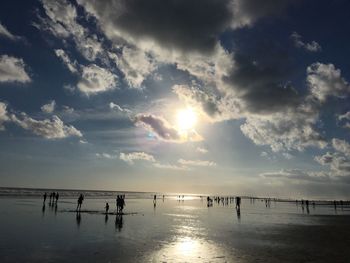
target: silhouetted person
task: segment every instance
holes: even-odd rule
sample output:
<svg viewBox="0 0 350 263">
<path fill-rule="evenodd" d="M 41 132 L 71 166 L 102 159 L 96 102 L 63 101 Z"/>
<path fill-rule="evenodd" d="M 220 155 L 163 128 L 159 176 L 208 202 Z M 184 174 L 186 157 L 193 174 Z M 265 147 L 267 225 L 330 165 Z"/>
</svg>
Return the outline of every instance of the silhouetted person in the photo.
<svg viewBox="0 0 350 263">
<path fill-rule="evenodd" d="M 241 201 L 241 197 L 236 197 L 236 209 L 239 209 L 240 210 Z"/>
<path fill-rule="evenodd" d="M 56 204 L 58 201 L 59 197 L 59 193 L 57 191 L 56 196 Z"/>
<path fill-rule="evenodd" d="M 153 202 L 154 203 L 156 203 L 157 197 L 158 196 L 154 195 Z"/>
<path fill-rule="evenodd" d="M 107 214 L 109 210 L 109 206 L 108 202 L 106 202 L 105 209 L 105 213 Z"/>
<path fill-rule="evenodd" d="M 78 199 L 77 202 L 77 210 L 76 208 L 77 212 L 79 210 L 80 212 L 81 208 L 84 198 L 83 194 L 80 194 Z"/>
<path fill-rule="evenodd" d="M 56 194 L 55 192 L 52 192 L 52 202 L 55 202 Z"/>
<path fill-rule="evenodd" d="M 43 196 L 43 201 L 45 204 L 47 197 L 47 193 L 45 192 Z"/>
<path fill-rule="evenodd" d="M 50 193 L 49 200 L 49 206 L 51 203 L 52 197 L 52 193 Z"/>
</svg>

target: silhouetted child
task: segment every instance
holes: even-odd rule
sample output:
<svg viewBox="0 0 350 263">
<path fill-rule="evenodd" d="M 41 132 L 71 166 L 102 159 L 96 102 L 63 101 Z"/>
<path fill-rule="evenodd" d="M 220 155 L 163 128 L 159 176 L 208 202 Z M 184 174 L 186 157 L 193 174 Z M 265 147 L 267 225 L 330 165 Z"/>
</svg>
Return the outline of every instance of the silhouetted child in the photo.
<svg viewBox="0 0 350 263">
<path fill-rule="evenodd" d="M 43 200 L 45 201 L 43 201 L 45 204 L 47 197 L 47 193 L 45 192 L 43 196 Z"/>
</svg>

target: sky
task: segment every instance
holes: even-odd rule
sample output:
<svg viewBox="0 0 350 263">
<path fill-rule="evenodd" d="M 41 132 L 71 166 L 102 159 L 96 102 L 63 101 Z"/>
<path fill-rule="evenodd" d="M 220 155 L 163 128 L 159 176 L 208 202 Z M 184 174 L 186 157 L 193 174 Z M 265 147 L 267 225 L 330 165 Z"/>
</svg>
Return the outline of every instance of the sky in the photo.
<svg viewBox="0 0 350 263">
<path fill-rule="evenodd" d="M 350 198 L 350 83 L 350 39 L 349 0 L 299 0 L 147 0 L 80 0 L 34 1 L 5 0 L 0 3 L 0 186 L 145 191 L 266 196 L 293 198 Z"/>
</svg>

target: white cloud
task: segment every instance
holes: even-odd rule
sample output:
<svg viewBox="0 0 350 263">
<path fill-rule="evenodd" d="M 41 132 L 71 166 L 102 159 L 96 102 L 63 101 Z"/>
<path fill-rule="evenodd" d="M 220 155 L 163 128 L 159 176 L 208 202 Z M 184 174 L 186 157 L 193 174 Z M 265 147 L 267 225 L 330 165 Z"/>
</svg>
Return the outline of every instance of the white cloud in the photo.
<svg viewBox="0 0 350 263">
<path fill-rule="evenodd" d="M 318 52 L 322 50 L 321 46 L 315 41 L 309 42 L 311 43 L 306 43 L 302 41 L 302 37 L 297 32 L 293 32 L 291 35 L 291 39 L 294 41 L 294 45 L 298 48 L 302 48 L 310 52 Z"/>
<path fill-rule="evenodd" d="M 117 84 L 117 76 L 109 71 L 94 64 L 87 66 L 83 66 L 82 71 L 82 75 L 80 80 L 77 85 L 77 88 L 82 92 L 88 95 L 106 91 L 116 88 Z"/>
<path fill-rule="evenodd" d="M 321 173 L 311 172 L 305 171 L 298 169 L 282 169 L 282 170 L 275 172 L 266 172 L 259 175 L 263 178 L 274 180 L 283 180 L 285 179 L 298 181 L 302 181 L 321 182 L 319 183 L 325 182 L 329 182 L 330 180 L 329 176 L 327 174 Z"/>
<path fill-rule="evenodd" d="M 110 52 L 109 54 L 110 58 L 114 60 L 119 69 L 123 72 L 128 83 L 130 87 L 135 88 L 140 88 L 142 83 L 145 79 L 156 67 L 155 62 L 151 55 L 139 49 L 124 46 L 121 54 L 118 56 L 115 54 Z"/>
<path fill-rule="evenodd" d="M 307 68 L 307 82 L 309 86 L 311 94 L 316 98 L 322 102 L 323 102 L 328 98 L 326 97 L 332 96 L 342 98 L 346 97 L 350 91 L 350 86 L 348 82 L 342 77 L 340 69 L 336 69 L 333 64 L 323 64 L 318 62 L 313 64 Z"/>
<path fill-rule="evenodd" d="M 301 151 L 308 147 L 312 146 L 322 148 L 324 148 L 327 144 L 324 138 L 315 130 L 315 126 L 318 116 L 317 112 L 313 112 L 303 108 L 298 108 L 300 109 L 293 110 L 283 113 L 277 113 L 265 116 L 248 117 L 245 123 L 241 127 L 243 134 L 252 140 L 256 145 L 269 145 L 274 152 L 295 150 Z"/>
<path fill-rule="evenodd" d="M 154 156 L 151 155 L 144 152 L 132 152 L 130 153 L 120 153 L 120 154 L 119 158 L 124 161 L 131 165 L 135 163 L 133 162 L 137 160 L 142 160 L 150 162 L 154 162 L 156 161 L 154 157 Z"/>
<path fill-rule="evenodd" d="M 207 167 L 216 166 L 216 163 L 211 161 L 199 160 L 189 160 L 179 159 L 178 162 L 179 163 L 185 166 L 205 166 Z"/>
<path fill-rule="evenodd" d="M 50 32 L 50 33 L 60 39 L 65 39 L 69 37 L 72 37 L 77 49 L 87 60 L 94 61 L 99 54 L 103 52 L 103 48 L 96 35 L 90 34 L 89 30 L 80 25 L 77 21 L 77 12 L 76 8 L 72 4 L 65 0 L 58 0 L 54 1 L 46 0 L 41 0 L 42 4 L 45 11 L 46 16 L 42 18 L 39 14 L 38 18 L 40 22 L 39 24 L 34 24 L 38 29 Z"/>
<path fill-rule="evenodd" d="M 3 125 L 3 123 L 9 120 L 7 109 L 7 104 L 6 104 L 2 102 L 0 102 L 0 131 L 5 129 Z"/>
<path fill-rule="evenodd" d="M 42 106 L 41 109 L 44 113 L 52 113 L 55 109 L 56 104 L 55 100 L 53 100 L 48 103 Z"/>
<path fill-rule="evenodd" d="M 198 152 L 204 154 L 208 153 L 208 150 L 205 148 L 201 147 L 197 147 L 196 150 Z"/>
<path fill-rule="evenodd" d="M 71 125 L 65 125 L 59 117 L 55 115 L 50 119 L 36 120 L 28 116 L 23 112 L 19 118 L 13 114 L 11 116 L 11 121 L 23 128 L 23 129 L 28 130 L 37 135 L 49 139 L 59 139 L 74 136 L 78 137 L 82 137 L 82 133 L 73 126 Z"/>
<path fill-rule="evenodd" d="M 22 59 L 6 55 L 2 55 L 1 57 L 0 55 L 0 82 L 13 82 L 26 83 L 32 81 L 25 70 L 26 65 Z"/>
<path fill-rule="evenodd" d="M 117 104 L 113 102 L 110 102 L 109 105 L 110 109 L 114 110 L 115 109 L 121 112 L 130 113 L 131 113 L 131 110 L 124 108 L 123 108 Z"/>
<path fill-rule="evenodd" d="M 113 159 L 118 159 L 118 155 L 113 155 L 106 153 L 96 153 L 96 156 L 100 158 Z"/>
<path fill-rule="evenodd" d="M 335 138 L 333 138 L 332 141 L 332 145 L 335 150 L 346 155 L 346 156 L 350 156 L 350 145 L 347 141 Z"/>
<path fill-rule="evenodd" d="M 0 37 L 2 36 L 7 38 L 13 41 L 16 41 L 21 39 L 21 37 L 15 35 L 8 31 L 8 30 L 0 21 Z"/>
<path fill-rule="evenodd" d="M 178 170 L 191 170 L 186 166 L 182 166 L 170 164 L 165 164 L 157 163 L 157 162 L 152 165 L 155 167 L 161 169 Z"/>
<path fill-rule="evenodd" d="M 69 57 L 65 52 L 64 50 L 60 49 L 56 49 L 55 52 L 56 56 L 60 58 L 65 65 L 66 65 L 70 72 L 75 73 L 77 73 L 78 72 L 77 67 L 77 63 L 76 61 L 72 62 Z"/>
</svg>

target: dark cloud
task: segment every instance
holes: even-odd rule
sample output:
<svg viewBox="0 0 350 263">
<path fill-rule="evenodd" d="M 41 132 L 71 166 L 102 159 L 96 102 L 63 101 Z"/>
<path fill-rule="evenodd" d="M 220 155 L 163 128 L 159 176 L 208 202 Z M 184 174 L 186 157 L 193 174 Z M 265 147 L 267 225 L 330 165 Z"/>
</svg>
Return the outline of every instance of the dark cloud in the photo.
<svg viewBox="0 0 350 263">
<path fill-rule="evenodd" d="M 105 32 L 109 37 L 118 35 L 118 38 L 125 34 L 137 40 L 149 38 L 159 43 L 163 48 L 170 49 L 174 48 L 184 51 L 212 52 L 221 33 L 227 29 L 250 25 L 258 19 L 266 15 L 271 15 L 279 13 L 288 6 L 288 4 L 296 1 L 286 0 L 270 0 L 266 1 L 252 0 L 190 0 L 150 0 L 146 1 L 142 0 L 121 0 L 117 1 L 111 0 L 107 1 L 91 0 L 79 0 L 77 1 L 85 7 L 87 11 L 95 15 L 99 20 Z"/>
<path fill-rule="evenodd" d="M 140 114 L 135 116 L 134 121 L 136 124 L 140 124 L 146 126 L 149 130 L 153 132 L 159 137 L 162 139 L 167 140 L 173 140 L 175 141 L 180 140 L 180 136 L 177 130 L 170 125 L 166 120 L 160 117 L 154 115 L 148 114 Z"/>
<path fill-rule="evenodd" d="M 255 44 L 249 51 L 240 50 L 235 53 L 234 58 L 235 64 L 233 69 L 229 76 L 223 78 L 235 95 L 242 99 L 248 112 L 258 113 L 275 112 L 290 106 L 294 107 L 298 105 L 300 101 L 300 97 L 297 92 L 288 81 L 293 71 L 293 67 L 288 51 L 269 42 Z"/>
</svg>

